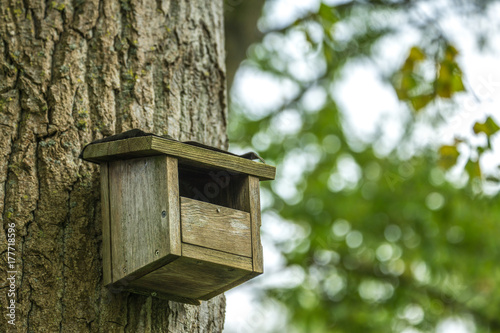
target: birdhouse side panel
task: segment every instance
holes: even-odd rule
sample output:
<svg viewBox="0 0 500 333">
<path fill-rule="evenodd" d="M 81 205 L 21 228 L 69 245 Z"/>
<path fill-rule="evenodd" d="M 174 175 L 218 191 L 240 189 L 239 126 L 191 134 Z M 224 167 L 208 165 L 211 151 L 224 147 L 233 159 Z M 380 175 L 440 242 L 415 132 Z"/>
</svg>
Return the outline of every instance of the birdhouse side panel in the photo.
<svg viewBox="0 0 500 333">
<path fill-rule="evenodd" d="M 251 175 L 244 175 L 238 178 L 238 181 L 231 181 L 229 184 L 229 189 L 230 193 L 229 202 L 230 207 L 241 211 L 249 213 L 251 230 L 251 234 L 249 238 L 251 242 L 251 249 L 253 265 L 253 270 L 259 274 L 263 273 L 263 252 L 260 235 L 261 222 L 260 199 L 260 187 L 259 178 Z"/>
<path fill-rule="evenodd" d="M 108 174 L 109 172 L 108 163 L 100 163 L 101 198 L 102 229 L 102 253 L 103 275 L 103 284 L 106 286 L 112 283 L 112 275 L 111 271 L 112 267 L 111 262 L 111 252 L 110 217 L 109 194 L 109 179 Z"/>
<path fill-rule="evenodd" d="M 254 176 L 248 176 L 247 180 L 248 182 L 248 186 L 247 188 L 249 193 L 248 195 L 249 199 L 250 215 L 252 232 L 252 249 L 253 269 L 257 274 L 262 274 L 264 270 L 263 259 L 263 249 L 262 247 L 260 230 L 261 226 L 261 217 L 260 196 L 260 192 L 259 179 Z"/>
</svg>

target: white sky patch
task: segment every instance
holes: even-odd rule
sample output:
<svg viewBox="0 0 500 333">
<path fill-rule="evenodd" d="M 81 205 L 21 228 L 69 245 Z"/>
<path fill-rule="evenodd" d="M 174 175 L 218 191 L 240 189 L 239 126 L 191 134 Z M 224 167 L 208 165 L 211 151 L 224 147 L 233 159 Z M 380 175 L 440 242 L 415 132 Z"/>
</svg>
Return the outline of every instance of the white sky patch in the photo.
<svg viewBox="0 0 500 333">
<path fill-rule="evenodd" d="M 401 109 L 401 106 L 394 92 L 381 81 L 377 69 L 366 63 L 362 63 L 358 62 L 347 65 L 343 71 L 343 80 L 334 84 L 332 92 L 341 109 L 347 126 L 353 135 L 366 143 L 372 142 L 377 130 L 382 126 L 382 130 L 385 135 L 382 144 L 391 148 L 401 137 L 403 133 L 403 129 L 401 125 L 404 113 Z"/>
<path fill-rule="evenodd" d="M 290 110 L 285 110 L 281 112 L 271 120 L 271 128 L 275 131 L 283 135 L 290 135 L 297 134 L 300 130 L 302 126 L 302 122 L 300 113 L 298 111 L 293 109 L 288 109 Z"/>
<path fill-rule="evenodd" d="M 314 144 L 310 144 L 302 149 L 295 149 L 287 155 L 276 172 L 276 179 L 271 184 L 274 191 L 284 200 L 289 204 L 292 205 L 302 200 L 302 193 L 297 190 L 297 184 L 304 178 L 304 171 L 312 170 L 319 161 L 320 160 L 322 151 L 318 145 Z"/>
<path fill-rule="evenodd" d="M 232 93 L 235 100 L 244 105 L 248 116 L 253 119 L 260 119 L 273 111 L 297 93 L 297 88 L 290 80 L 280 80 L 268 73 L 263 72 L 253 68 L 243 66 L 239 70 L 234 81 L 235 84 Z"/>
<path fill-rule="evenodd" d="M 226 293 L 226 312 L 224 330 L 225 333 L 248 333 L 272 331 L 283 331 L 286 324 L 287 319 L 282 305 L 276 302 L 269 301 L 265 303 L 259 302 L 251 288 L 242 286 Z"/>
<path fill-rule="evenodd" d="M 317 10 L 320 2 L 319 0 L 274 0 L 272 1 L 267 1 L 264 8 L 264 12 L 266 13 L 265 18 L 260 20 L 258 24 L 259 29 L 262 31 L 273 29 L 277 29 L 281 27 L 287 26 L 293 22 L 298 17 L 304 16 L 309 12 Z"/>
<path fill-rule="evenodd" d="M 470 320 L 465 318 L 454 317 L 443 320 L 439 323 L 436 330 L 437 333 L 475 333 L 476 329 L 474 324 L 472 320 Z"/>
<path fill-rule="evenodd" d="M 325 104 L 327 96 L 325 90 L 321 87 L 312 87 L 306 92 L 302 98 L 301 103 L 303 107 L 307 112 L 311 112 L 318 111 Z"/>
</svg>

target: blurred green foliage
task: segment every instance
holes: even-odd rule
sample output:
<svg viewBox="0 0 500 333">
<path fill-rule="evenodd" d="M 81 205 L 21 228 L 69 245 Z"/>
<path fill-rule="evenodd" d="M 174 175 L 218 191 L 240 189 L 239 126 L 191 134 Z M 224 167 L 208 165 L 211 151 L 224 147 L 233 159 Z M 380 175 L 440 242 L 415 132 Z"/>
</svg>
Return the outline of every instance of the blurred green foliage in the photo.
<svg viewBox="0 0 500 333">
<path fill-rule="evenodd" d="M 447 170 L 455 166 L 460 155 L 458 145 L 467 143 L 467 138 L 461 138 L 440 147 L 429 147 L 410 156 L 398 153 L 398 148 L 412 138 L 415 123 L 425 121 L 430 127 L 438 118 L 446 118 L 436 107 L 436 100 L 449 100 L 466 89 L 457 58 L 460 52 L 439 28 L 439 13 L 422 21 L 412 21 L 414 14 L 425 1 L 372 0 L 368 1 L 346 1 L 336 6 L 321 4 L 316 11 L 308 13 L 285 27 L 272 28 L 266 34 L 263 42 L 251 46 L 245 66 L 272 75 L 274 79 L 294 88 L 294 93 L 274 109 L 257 115 L 248 113 L 246 106 L 233 99 L 230 133 L 232 143 L 242 148 L 253 148 L 278 169 L 276 181 L 263 184 L 263 192 L 272 194 L 264 205 L 267 213 L 276 213 L 296 229 L 294 236 L 278 244 L 286 260 L 286 265 L 297 277 L 295 284 L 268 290 L 265 296 L 283 302 L 291 317 L 286 332 L 434 332 L 438 324 L 447 318 L 459 318 L 474 323 L 477 332 L 500 332 L 500 248 L 498 244 L 500 207 L 498 195 L 485 195 L 479 186 L 486 181 L 496 181 L 495 175 L 484 175 L 480 168 L 480 155 L 492 147 L 490 139 L 500 128 L 491 117 L 473 126 L 474 133 L 488 137 L 486 147 L 472 147 L 476 154 L 467 159 L 464 169 L 468 182 L 459 184 L 448 181 Z M 408 105 L 407 134 L 391 153 L 384 155 L 376 152 L 373 145 L 356 145 L 350 135 L 331 89 L 332 83 L 339 79 L 346 64 L 359 59 L 372 59 L 380 41 L 396 37 L 400 21 L 406 22 L 421 34 L 419 41 L 408 50 L 407 57 L 387 78 L 398 99 Z M 304 44 L 302 56 L 315 68 L 307 78 L 295 70 L 295 58 L 285 52 L 285 40 L 298 37 Z M 451 11 L 464 15 L 485 13 L 491 4 L 487 1 L 450 1 Z M 319 93 L 320 106 L 311 110 L 304 101 L 311 92 Z"/>
</svg>

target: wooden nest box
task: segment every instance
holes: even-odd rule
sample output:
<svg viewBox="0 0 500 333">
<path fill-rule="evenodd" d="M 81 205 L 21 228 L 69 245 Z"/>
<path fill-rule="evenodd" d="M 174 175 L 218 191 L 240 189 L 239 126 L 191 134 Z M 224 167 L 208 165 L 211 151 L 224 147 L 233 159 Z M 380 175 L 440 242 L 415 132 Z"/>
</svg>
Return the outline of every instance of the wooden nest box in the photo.
<svg viewBox="0 0 500 333">
<path fill-rule="evenodd" d="M 189 144 L 150 135 L 89 144 L 82 153 L 82 159 L 100 164 L 103 226 L 103 274 L 104 284 L 116 290 L 124 290 L 192 304 L 200 304 L 199 300 L 207 300 L 256 276 L 263 273 L 263 259 L 260 235 L 260 213 L 259 180 L 274 180 L 275 168 L 271 166 L 204 146 Z"/>
</svg>

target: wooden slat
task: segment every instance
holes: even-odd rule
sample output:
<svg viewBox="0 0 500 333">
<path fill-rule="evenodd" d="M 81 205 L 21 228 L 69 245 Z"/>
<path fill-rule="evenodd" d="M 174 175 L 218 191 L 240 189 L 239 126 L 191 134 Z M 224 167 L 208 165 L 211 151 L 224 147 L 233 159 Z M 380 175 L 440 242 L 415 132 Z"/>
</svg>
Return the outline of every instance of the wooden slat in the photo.
<svg viewBox="0 0 500 333">
<path fill-rule="evenodd" d="M 130 285 L 131 288 L 138 287 L 154 291 L 183 297 L 193 299 L 200 299 L 200 297 L 240 279 L 244 276 L 252 273 L 236 268 L 184 257 L 180 258 L 134 281 Z"/>
<path fill-rule="evenodd" d="M 168 192 L 167 177 L 174 177 L 167 172 L 167 156 L 153 156 L 142 158 L 110 162 L 109 167 L 111 233 L 112 237 L 111 250 L 111 255 L 113 259 L 112 270 L 113 282 L 120 280 L 126 276 L 137 271 L 144 275 L 144 267 L 171 254 L 170 247 L 171 243 L 169 235 L 169 218 L 179 213 L 169 212 L 167 196 Z M 174 203 L 172 209 L 178 208 Z"/>
<path fill-rule="evenodd" d="M 157 270 L 181 257 L 176 255 L 171 254 L 167 254 L 169 255 L 164 256 L 157 260 L 153 261 L 150 263 L 137 269 L 132 272 L 130 272 L 124 277 L 119 280 L 113 282 L 112 286 L 118 289 L 122 289 L 130 285 L 134 281 L 150 273 L 151 272 Z"/>
<path fill-rule="evenodd" d="M 234 281 L 228 284 L 224 285 L 224 286 L 198 298 L 198 299 L 203 300 L 208 300 L 216 296 L 241 284 L 261 274 L 262 273 L 254 272 L 249 272 L 249 273 Z"/>
<path fill-rule="evenodd" d="M 238 268 L 243 270 L 252 271 L 252 259 L 247 257 L 241 256 L 206 248 L 194 245 L 183 243 L 182 246 L 182 256 L 184 257 L 196 259 L 227 266 Z"/>
<path fill-rule="evenodd" d="M 112 241 L 111 243 L 110 250 L 112 259 L 112 270 L 111 274 L 112 278 L 112 283 L 126 276 L 125 257 L 126 253 L 124 247 L 124 241 L 121 241 L 122 237 L 122 215 L 126 216 L 122 210 L 124 199 L 122 191 L 122 182 L 120 178 L 122 173 L 120 169 L 124 165 L 122 161 L 108 163 L 109 188 L 110 216 L 110 233 Z"/>
<path fill-rule="evenodd" d="M 122 140 L 111 141 L 87 146 L 84 151 L 83 159 L 93 162 L 111 161 L 124 158 L 132 158 L 144 156 L 158 155 L 158 152 L 151 151 L 151 137 L 139 137 Z"/>
<path fill-rule="evenodd" d="M 260 192 L 259 183 L 259 179 L 252 176 L 248 176 L 248 184 L 250 212 L 251 226 L 252 252 L 253 266 L 253 270 L 259 274 L 263 273 L 263 250 L 261 242 L 260 230 L 261 226 Z"/>
<path fill-rule="evenodd" d="M 152 149 L 160 151 L 166 154 L 176 156 L 183 160 L 193 165 L 199 165 L 203 167 L 217 167 L 222 169 L 254 175 L 262 179 L 271 180 L 275 178 L 275 167 L 236 156 L 182 143 L 180 142 L 154 137 L 152 139 Z"/>
<path fill-rule="evenodd" d="M 147 136 L 94 144 L 89 146 L 85 149 L 83 158 L 88 161 L 99 163 L 99 162 L 130 158 L 141 156 L 164 154 L 173 156 L 179 158 L 180 162 L 191 165 L 207 168 L 216 168 L 253 175 L 257 177 L 261 180 L 271 180 L 275 178 L 275 167 L 236 156 L 208 149 L 158 137 L 151 136 Z"/>
<path fill-rule="evenodd" d="M 168 227 L 169 233 L 168 237 L 170 253 L 177 255 L 181 255 L 182 251 L 181 244 L 181 232 L 179 192 L 178 167 L 177 159 L 170 156 L 166 156 L 165 171 L 167 176 L 166 180 L 167 200 Z"/>
<path fill-rule="evenodd" d="M 245 212 L 187 198 L 181 196 L 181 214 L 182 242 L 200 246 L 233 254 L 251 257 L 252 253 L 251 235 L 250 214 Z"/>
<path fill-rule="evenodd" d="M 111 263 L 111 247 L 110 224 L 110 213 L 109 190 L 108 163 L 101 163 L 100 168 L 101 178 L 100 176 L 101 186 L 101 200 L 102 222 L 102 249 L 103 277 L 103 283 L 105 286 L 110 284 L 112 282 Z"/>
</svg>

